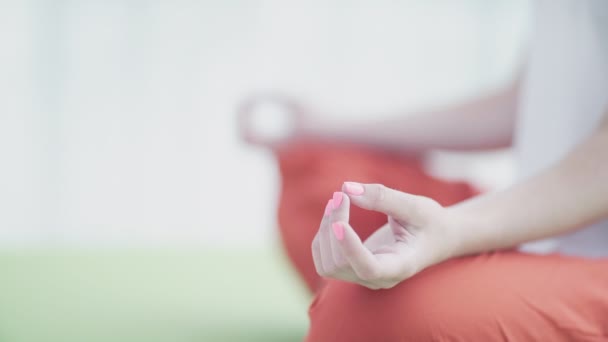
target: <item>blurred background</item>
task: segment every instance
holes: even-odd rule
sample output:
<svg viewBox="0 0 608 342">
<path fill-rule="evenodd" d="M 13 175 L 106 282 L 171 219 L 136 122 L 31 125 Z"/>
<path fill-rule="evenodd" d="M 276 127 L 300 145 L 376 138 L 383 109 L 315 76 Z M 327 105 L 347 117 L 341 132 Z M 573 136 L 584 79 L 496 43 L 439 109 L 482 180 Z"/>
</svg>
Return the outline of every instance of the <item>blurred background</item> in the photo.
<svg viewBox="0 0 608 342">
<path fill-rule="evenodd" d="M 0 311 L 0 341 L 299 341 L 306 332 L 309 296 L 283 256 L 277 237 L 276 208 L 280 180 L 272 152 L 248 146 L 240 140 L 236 127 L 236 109 L 240 101 L 254 92 L 277 91 L 290 94 L 332 116 L 346 116 L 353 120 L 376 118 L 395 109 L 423 108 L 462 99 L 509 80 L 525 52 L 530 13 L 527 1 L 439 0 L 378 1 L 182 0 L 0 0 Z M 483 188 L 504 187 L 512 178 L 511 155 L 505 151 L 473 155 L 436 153 L 430 171 L 443 177 L 469 180 Z"/>
</svg>

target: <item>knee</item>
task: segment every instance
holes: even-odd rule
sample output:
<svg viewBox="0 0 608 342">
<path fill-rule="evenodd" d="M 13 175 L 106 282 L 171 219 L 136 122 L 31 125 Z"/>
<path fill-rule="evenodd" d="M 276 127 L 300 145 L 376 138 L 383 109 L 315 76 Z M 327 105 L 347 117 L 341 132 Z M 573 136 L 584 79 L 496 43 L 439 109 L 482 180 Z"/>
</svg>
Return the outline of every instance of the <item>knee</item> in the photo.
<svg viewBox="0 0 608 342">
<path fill-rule="evenodd" d="M 327 341 L 496 341 L 509 340 L 526 341 L 549 340 L 553 341 L 600 340 L 605 337 L 606 306 L 590 304 L 605 302 L 604 292 L 592 291 L 576 292 L 582 282 L 601 289 L 602 279 L 588 261 L 581 259 L 565 259 L 561 257 L 544 257 L 504 252 L 450 260 L 430 268 L 403 282 L 392 289 L 375 291 L 353 284 L 335 281 L 331 281 L 319 293 L 309 311 L 311 323 L 308 341 L 320 342 Z M 547 285 L 547 279 L 559 280 Z"/>
<path fill-rule="evenodd" d="M 431 304 L 432 298 L 422 291 L 404 291 L 401 285 L 388 290 L 371 290 L 355 284 L 330 280 L 318 294 L 309 310 L 310 322 L 310 328 L 307 342 L 340 341 L 427 341 L 432 334 L 432 328 L 438 321 L 444 319 L 437 313 L 437 307 Z"/>
<path fill-rule="evenodd" d="M 488 329 L 496 329 L 494 317 L 490 317 L 500 303 L 493 299 L 492 289 L 484 288 L 484 280 L 472 278 L 467 279 L 467 266 L 449 265 L 426 271 L 388 290 L 371 290 L 355 284 L 331 280 L 318 294 L 310 308 L 309 313 L 311 324 L 307 341 L 315 342 L 334 341 L 431 341 L 449 337 L 456 340 L 477 340 L 482 336 L 487 336 L 484 331 Z"/>
</svg>

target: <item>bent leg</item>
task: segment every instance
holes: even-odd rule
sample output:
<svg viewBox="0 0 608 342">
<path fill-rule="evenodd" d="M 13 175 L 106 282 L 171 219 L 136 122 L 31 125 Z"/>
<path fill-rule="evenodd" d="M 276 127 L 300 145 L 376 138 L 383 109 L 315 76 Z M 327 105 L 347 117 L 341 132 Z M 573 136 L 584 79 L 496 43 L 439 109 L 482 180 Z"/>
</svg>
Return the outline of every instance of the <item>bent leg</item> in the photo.
<svg viewBox="0 0 608 342">
<path fill-rule="evenodd" d="M 318 293 L 309 311 L 311 324 L 307 342 L 367 341 L 608 341 L 608 259 L 594 260 L 556 255 L 542 256 L 510 252 L 500 252 L 454 259 L 432 267 L 388 290 L 371 290 L 351 283 L 331 281 Z"/>
</svg>

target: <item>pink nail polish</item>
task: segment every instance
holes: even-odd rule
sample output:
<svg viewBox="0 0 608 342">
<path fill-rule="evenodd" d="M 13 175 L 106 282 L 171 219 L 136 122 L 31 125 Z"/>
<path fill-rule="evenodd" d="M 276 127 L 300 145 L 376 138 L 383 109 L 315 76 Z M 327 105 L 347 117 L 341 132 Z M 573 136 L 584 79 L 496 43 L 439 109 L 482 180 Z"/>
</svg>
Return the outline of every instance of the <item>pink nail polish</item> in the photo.
<svg viewBox="0 0 608 342">
<path fill-rule="evenodd" d="M 360 195 L 364 193 L 364 188 L 361 184 L 353 182 L 345 182 L 344 185 L 346 193 L 350 195 Z"/>
<path fill-rule="evenodd" d="M 330 201 L 329 199 L 325 208 L 324 215 L 326 216 L 330 215 L 332 210 L 333 204 L 332 205 L 333 200 L 331 198 Z"/>
<path fill-rule="evenodd" d="M 332 224 L 332 229 L 336 238 L 340 241 L 344 239 L 344 227 L 342 223 L 336 222 Z"/>
<path fill-rule="evenodd" d="M 333 209 L 338 209 L 340 206 L 342 202 L 343 198 L 343 193 L 341 192 L 334 192 L 332 201 L 333 205 Z"/>
</svg>

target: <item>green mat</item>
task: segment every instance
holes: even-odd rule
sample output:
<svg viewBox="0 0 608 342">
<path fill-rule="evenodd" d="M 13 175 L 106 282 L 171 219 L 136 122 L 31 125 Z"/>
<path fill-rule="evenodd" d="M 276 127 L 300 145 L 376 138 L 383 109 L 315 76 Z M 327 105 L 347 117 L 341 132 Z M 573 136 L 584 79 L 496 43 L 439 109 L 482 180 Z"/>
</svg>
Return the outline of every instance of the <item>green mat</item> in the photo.
<svg viewBox="0 0 608 342">
<path fill-rule="evenodd" d="M 126 250 L 98 251 L 52 250 L 0 251 L 0 342 L 25 342 L 168 341 L 301 341 L 307 329 L 307 308 L 310 298 L 291 270 L 281 253 L 275 250 L 235 252 L 225 251 L 196 251 L 190 250 Z"/>
</svg>

